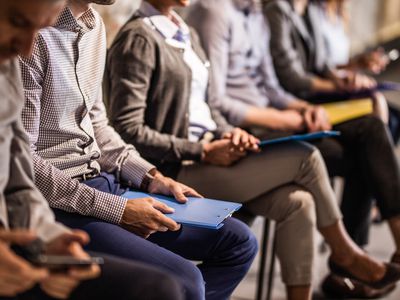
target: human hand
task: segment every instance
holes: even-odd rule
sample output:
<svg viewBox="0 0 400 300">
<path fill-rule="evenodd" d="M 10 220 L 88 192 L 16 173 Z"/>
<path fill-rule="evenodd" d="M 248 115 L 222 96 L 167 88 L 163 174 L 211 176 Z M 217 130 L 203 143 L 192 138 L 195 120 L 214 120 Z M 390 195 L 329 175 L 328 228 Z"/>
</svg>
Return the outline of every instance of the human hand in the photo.
<svg viewBox="0 0 400 300">
<path fill-rule="evenodd" d="M 65 273 L 50 273 L 49 277 L 41 281 L 40 286 L 43 291 L 48 295 L 54 298 L 61 299 L 67 299 L 80 283 L 82 281 L 93 279 L 100 275 L 100 266 L 93 264 L 86 268 L 76 268 L 72 267 Z M 66 233 L 59 236 L 47 244 L 46 245 L 45 253 L 49 255 L 67 255 L 82 259 L 89 258 L 89 255 L 81 247 L 89 242 L 89 237 L 85 232 L 76 230 L 70 233 Z"/>
<path fill-rule="evenodd" d="M 234 145 L 230 139 L 220 139 L 207 144 L 204 144 L 203 149 L 202 161 L 213 165 L 224 166 L 230 166 L 241 158 L 247 155 L 246 149 L 242 147 L 238 147 Z"/>
<path fill-rule="evenodd" d="M 304 118 L 309 132 L 315 132 L 320 131 L 331 130 L 332 126 L 329 121 L 328 115 L 326 111 L 323 107 L 319 106 L 312 106 L 310 105 L 304 112 Z"/>
<path fill-rule="evenodd" d="M 228 132 L 223 135 L 222 138 L 231 140 L 232 144 L 240 149 L 242 149 L 242 151 L 247 150 L 255 152 L 259 152 L 260 150 L 259 146 L 260 140 L 247 132 L 247 131 L 243 130 L 240 128 L 233 128 L 235 129 L 230 132 Z"/>
<path fill-rule="evenodd" d="M 375 74 L 378 74 L 385 70 L 388 64 L 390 63 L 390 59 L 383 48 L 379 48 L 375 50 L 364 54 L 360 56 L 358 61 L 360 67 L 369 71 Z"/>
<path fill-rule="evenodd" d="M 280 128 L 281 130 L 290 131 L 300 132 L 304 130 L 305 128 L 305 120 L 303 115 L 299 112 L 295 110 L 285 110 L 280 112 L 280 119 L 282 124 L 282 128 Z"/>
<path fill-rule="evenodd" d="M 50 276 L 48 272 L 45 268 L 38 268 L 31 265 L 28 261 L 17 255 L 10 249 L 10 245 L 18 245 L 22 246 L 27 245 L 32 242 L 37 238 L 35 234 L 29 231 L 17 230 L 8 230 L 0 229 L 0 296 L 5 297 L 13 297 L 23 292 L 30 290 L 34 285 Z"/>
<path fill-rule="evenodd" d="M 133 233 L 144 238 L 148 238 L 152 234 L 159 231 L 164 232 L 168 230 L 175 231 L 180 230 L 180 225 L 163 214 L 173 213 L 174 209 L 169 207 L 165 204 L 150 197 L 128 200 L 125 209 L 120 225 L 124 228 Z"/>
<path fill-rule="evenodd" d="M 336 78 L 336 84 L 338 88 L 349 92 L 358 91 L 365 89 L 372 89 L 376 87 L 377 83 L 373 78 L 363 74 L 357 72 L 351 71 L 344 71 L 340 73 L 342 77 Z"/>
<path fill-rule="evenodd" d="M 191 188 L 168 177 L 163 176 L 161 173 L 157 172 L 154 176 L 154 179 L 150 183 L 148 188 L 148 192 L 155 194 L 169 195 L 174 197 L 178 202 L 183 203 L 187 202 L 187 196 L 198 197 L 202 197 L 198 192 Z"/>
</svg>

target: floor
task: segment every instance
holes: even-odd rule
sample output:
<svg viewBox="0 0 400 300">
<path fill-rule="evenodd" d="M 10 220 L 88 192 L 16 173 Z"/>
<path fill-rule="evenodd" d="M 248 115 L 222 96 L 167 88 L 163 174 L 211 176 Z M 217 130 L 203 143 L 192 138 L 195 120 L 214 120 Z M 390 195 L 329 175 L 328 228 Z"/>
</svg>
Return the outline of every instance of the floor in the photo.
<svg viewBox="0 0 400 300">
<path fill-rule="evenodd" d="M 374 257 L 383 260 L 388 260 L 394 248 L 389 231 L 385 223 L 380 225 L 373 225 L 371 232 L 371 238 L 370 245 L 365 249 Z M 257 257 L 251 268 L 249 273 L 236 290 L 231 300 L 250 300 L 255 299 L 256 282 L 257 276 L 258 257 Z M 328 272 L 326 264 L 326 260 L 329 253 L 326 249 L 318 257 L 315 267 L 314 294 L 313 299 L 332 299 L 330 298 L 326 298 L 319 290 L 320 283 L 324 278 Z M 277 262 L 274 279 L 274 286 L 271 299 L 276 300 L 285 300 L 285 293 L 284 286 L 280 280 L 279 264 Z M 252 228 L 259 238 L 261 237 L 262 225 L 263 221 L 262 218 L 257 218 Z M 389 296 L 381 299 L 394 300 L 400 300 L 400 284 Z M 322 239 L 319 239 L 316 246 L 321 252 Z"/>
</svg>

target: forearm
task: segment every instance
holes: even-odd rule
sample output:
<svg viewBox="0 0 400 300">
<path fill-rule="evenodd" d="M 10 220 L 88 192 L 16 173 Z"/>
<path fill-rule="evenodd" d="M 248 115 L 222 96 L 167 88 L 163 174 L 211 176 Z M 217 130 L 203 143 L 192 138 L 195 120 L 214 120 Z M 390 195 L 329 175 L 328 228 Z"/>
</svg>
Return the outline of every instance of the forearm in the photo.
<svg viewBox="0 0 400 300">
<path fill-rule="evenodd" d="M 333 92 L 337 90 L 337 87 L 334 81 L 333 80 L 325 79 L 318 77 L 314 77 L 311 82 L 312 82 L 311 87 L 312 87 L 312 91 L 316 93 L 321 92 Z"/>
<path fill-rule="evenodd" d="M 299 111 L 297 112 L 302 112 L 307 109 L 311 106 L 311 104 L 304 100 L 297 99 L 292 101 L 291 101 L 287 107 L 287 109 L 294 110 Z"/>
<path fill-rule="evenodd" d="M 253 107 L 249 109 L 245 117 L 243 126 L 245 127 L 258 126 L 274 130 L 287 130 L 290 126 L 279 110 L 272 108 L 261 108 Z"/>
<path fill-rule="evenodd" d="M 124 198 L 110 194 L 102 192 L 81 183 L 77 179 L 72 179 L 63 172 L 44 160 L 36 154 L 33 154 L 33 159 L 35 175 L 35 183 L 52 208 L 60 209 L 69 212 L 98 218 L 114 224 L 119 224 L 122 217 L 126 202 Z"/>
</svg>

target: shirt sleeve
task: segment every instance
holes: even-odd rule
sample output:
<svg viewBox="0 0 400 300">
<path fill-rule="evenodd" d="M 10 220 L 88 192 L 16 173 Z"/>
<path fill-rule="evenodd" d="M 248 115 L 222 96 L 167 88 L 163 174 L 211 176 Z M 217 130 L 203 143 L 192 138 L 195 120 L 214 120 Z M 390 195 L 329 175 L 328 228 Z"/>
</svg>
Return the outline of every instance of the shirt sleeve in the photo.
<svg viewBox="0 0 400 300">
<path fill-rule="evenodd" d="M 211 79 L 210 88 L 209 105 L 221 111 L 227 118 L 231 124 L 238 125 L 242 124 L 244 118 L 251 106 L 238 99 L 230 97 L 227 93 L 227 81 L 229 60 L 230 40 L 230 22 L 229 18 L 225 16 L 215 9 L 210 7 L 204 7 L 198 4 L 196 11 L 192 11 L 188 18 L 188 23 L 194 27 L 197 31 L 207 54 L 210 60 L 212 66 L 210 75 Z"/>
<path fill-rule="evenodd" d="M 20 58 L 20 64 L 21 68 L 25 94 L 25 103 L 22 113 L 22 118 L 23 124 L 28 134 L 29 143 L 33 158 L 34 171 L 35 175 L 35 183 L 49 203 L 51 207 L 74 213 L 96 217 L 112 223 L 119 224 L 125 208 L 126 201 L 121 197 L 99 191 L 89 187 L 70 177 L 37 154 L 36 142 L 38 141 L 41 113 L 42 85 L 46 67 L 46 54 L 44 42 L 40 43 L 40 35 L 35 44 L 33 54 L 30 58 Z"/>
<path fill-rule="evenodd" d="M 118 179 L 125 182 L 130 186 L 139 188 L 146 173 L 155 168 L 155 166 L 143 159 L 133 145 L 125 143 L 117 132 L 109 125 L 109 121 L 107 117 L 105 106 L 100 96 L 95 103 L 90 113 L 91 118 L 93 125 L 96 140 L 101 151 L 101 155 L 99 162 L 103 171 L 116 174 Z"/>
<path fill-rule="evenodd" d="M 31 157 L 28 142 L 20 118 L 12 126 L 13 132 L 13 136 L 11 144 L 11 150 L 10 165 L 11 175 L 5 190 L 5 194 L 7 202 L 20 201 L 29 201 L 30 215 L 30 228 L 34 230 L 41 239 L 46 242 L 50 241 L 62 234 L 69 231 L 65 226 L 55 221 L 54 215 L 47 202 L 34 184 L 34 178 Z"/>
<path fill-rule="evenodd" d="M 270 100 L 273 107 L 280 109 L 286 109 L 290 103 L 296 99 L 296 97 L 289 93 L 284 90 L 280 84 L 277 77 L 273 63 L 269 45 L 270 41 L 270 33 L 268 36 L 268 42 L 267 53 L 265 53 L 263 61 L 261 67 L 261 71 L 263 75 L 264 80 L 264 84 L 267 96 Z"/>
</svg>

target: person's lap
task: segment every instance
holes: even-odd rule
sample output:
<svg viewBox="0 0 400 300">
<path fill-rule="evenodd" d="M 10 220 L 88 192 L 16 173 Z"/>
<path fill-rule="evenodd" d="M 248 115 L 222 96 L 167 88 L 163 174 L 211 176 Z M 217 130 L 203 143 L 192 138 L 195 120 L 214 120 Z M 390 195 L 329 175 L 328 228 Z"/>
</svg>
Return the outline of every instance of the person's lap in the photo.
<svg viewBox="0 0 400 300">
<path fill-rule="evenodd" d="M 206 164 L 195 163 L 187 166 L 183 166 L 178 175 L 177 180 L 194 188 L 207 197 L 245 203 L 257 198 L 277 188 L 294 182 L 295 178 L 303 164 L 304 160 L 310 157 L 313 152 L 313 147 L 304 143 L 291 142 L 267 147 L 259 153 L 251 154 L 229 167 L 223 167 Z"/>
<path fill-rule="evenodd" d="M 71 300 L 85 300 L 89 299 L 106 300 L 112 299 L 125 300 L 140 300 L 144 299 L 153 300 L 179 300 L 184 299 L 182 289 L 172 274 L 164 272 L 145 264 L 106 255 L 102 253 L 93 253 L 92 251 L 91 256 L 100 256 L 104 258 L 104 265 L 101 265 L 101 276 L 95 279 L 82 282 L 73 292 L 69 298 Z M 54 299 L 43 292 L 38 285 L 34 288 L 15 297 L 7 298 L 0 297 L 1 300 L 49 300 Z"/>
</svg>

